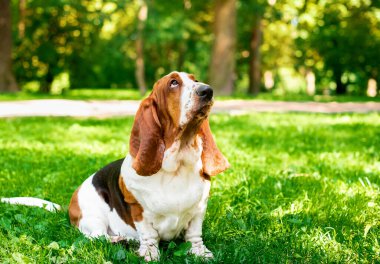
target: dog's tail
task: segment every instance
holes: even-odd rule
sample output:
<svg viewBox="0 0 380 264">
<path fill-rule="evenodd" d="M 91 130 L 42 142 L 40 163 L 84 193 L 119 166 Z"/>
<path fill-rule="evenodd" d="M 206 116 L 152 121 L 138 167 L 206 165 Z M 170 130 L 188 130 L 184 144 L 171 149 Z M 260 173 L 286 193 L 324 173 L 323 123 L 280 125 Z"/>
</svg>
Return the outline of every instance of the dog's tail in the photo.
<svg viewBox="0 0 380 264">
<path fill-rule="evenodd" d="M 15 197 L 11 198 L 1 198 L 0 201 L 3 203 L 7 203 L 11 204 L 22 205 L 38 207 L 43 208 L 49 211 L 54 212 L 60 210 L 61 210 L 61 206 L 52 202 L 32 197 Z"/>
</svg>

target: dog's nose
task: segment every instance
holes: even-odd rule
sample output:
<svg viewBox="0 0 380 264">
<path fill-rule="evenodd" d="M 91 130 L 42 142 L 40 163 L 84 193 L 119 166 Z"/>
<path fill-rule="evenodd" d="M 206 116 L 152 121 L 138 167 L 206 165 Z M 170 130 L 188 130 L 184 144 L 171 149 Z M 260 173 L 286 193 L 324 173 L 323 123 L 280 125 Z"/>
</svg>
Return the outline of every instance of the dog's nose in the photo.
<svg viewBox="0 0 380 264">
<path fill-rule="evenodd" d="M 200 97 L 205 100 L 210 100 L 213 96 L 213 92 L 212 88 L 208 85 L 200 85 L 196 90 L 196 94 Z"/>
</svg>

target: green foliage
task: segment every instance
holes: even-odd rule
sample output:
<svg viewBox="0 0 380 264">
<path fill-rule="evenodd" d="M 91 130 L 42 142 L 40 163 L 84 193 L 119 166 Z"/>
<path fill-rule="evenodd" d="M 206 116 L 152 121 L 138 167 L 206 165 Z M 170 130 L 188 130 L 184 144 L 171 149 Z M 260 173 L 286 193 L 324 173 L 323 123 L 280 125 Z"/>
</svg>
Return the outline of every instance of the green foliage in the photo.
<svg viewBox="0 0 380 264">
<path fill-rule="evenodd" d="M 203 231 L 205 243 L 215 254 L 215 260 L 210 263 L 339 263 L 376 263 L 380 261 L 380 249 L 378 239 L 380 234 L 378 218 L 380 211 L 380 156 L 378 150 L 380 146 L 380 117 L 378 113 L 329 115 L 317 114 L 255 114 L 239 116 L 215 115 L 211 116 L 211 125 L 219 145 L 233 166 L 228 171 L 212 179 L 212 190 Z M 91 241 L 85 238 L 74 228 L 70 226 L 66 210 L 72 193 L 89 175 L 109 162 L 124 156 L 128 150 L 128 138 L 134 118 L 91 119 L 48 118 L 0 119 L 0 172 L 1 196 L 32 196 L 47 199 L 63 205 L 65 211 L 55 214 L 40 209 L 0 204 L 0 263 L 37 262 L 102 263 L 108 261 L 115 263 L 137 263 L 141 261 L 134 252 L 137 247 L 136 243 L 112 245 L 103 239 Z M 201 263 L 199 259 L 185 255 L 189 245 L 179 241 L 161 243 L 162 263 Z"/>
<path fill-rule="evenodd" d="M 146 28 L 144 33 L 146 56 L 146 74 L 148 81 L 151 85 L 165 73 L 175 70 L 192 72 L 201 80 L 206 80 L 211 51 L 212 40 L 211 36 L 212 30 L 211 24 L 212 20 L 212 6 L 210 2 L 192 1 L 147 1 L 149 10 Z"/>
<path fill-rule="evenodd" d="M 339 1 L 311 1 L 305 2 L 304 7 L 299 16 L 299 36 L 296 43 L 299 50 L 297 56 L 300 60 L 301 65 L 306 59 L 306 67 L 312 68 L 318 75 L 320 81 L 334 81 L 337 87 L 341 81 L 343 87 L 351 86 L 351 90 L 357 93 L 364 93 L 369 78 L 373 78 L 379 80 L 379 62 L 376 58 L 378 57 L 380 48 L 380 30 L 379 7 L 376 1 L 355 1 L 341 0 Z"/>
<path fill-rule="evenodd" d="M 101 32 L 111 15 L 108 9 L 117 11 L 124 7 L 116 1 L 111 1 L 94 2 L 65 0 L 57 1 L 34 0 L 27 2 L 27 15 L 25 19 L 26 28 L 24 37 L 17 38 L 15 52 L 16 56 L 15 61 L 16 76 L 21 83 L 33 80 L 41 82 L 41 91 L 49 91 L 52 82 L 56 76 L 65 71 L 70 73 L 71 87 L 81 87 L 85 84 L 94 87 L 110 86 L 115 78 L 105 81 L 104 79 L 110 77 L 110 73 L 118 68 L 123 54 L 112 52 L 119 49 L 117 44 L 109 45 L 100 36 Z M 118 63 L 113 65 L 107 61 L 111 60 Z M 98 63 L 100 54 L 103 61 Z M 102 71 L 109 66 L 109 71 Z M 86 82 L 81 81 L 84 76 Z M 130 82 L 123 85 L 133 84 Z"/>
<path fill-rule="evenodd" d="M 247 91 L 250 52 L 249 48 L 255 20 L 261 18 L 262 34 L 261 57 L 262 73 L 269 71 L 273 74 L 275 83 L 274 88 L 285 90 L 286 74 L 281 71 L 285 68 L 296 68 L 298 76 L 303 80 L 306 72 L 311 70 L 315 73 L 318 91 L 346 88 L 353 94 L 364 94 L 368 79 L 373 77 L 379 83 L 380 18 L 378 1 L 357 0 L 317 1 L 250 0 L 237 2 L 236 91 L 242 93 Z M 17 79 L 22 84 L 38 80 L 42 91 L 49 90 L 52 81 L 63 73 L 69 75 L 71 89 L 87 87 L 98 88 L 137 87 L 135 77 L 137 25 L 137 16 L 140 0 L 123 1 L 119 0 L 94 1 L 54 0 L 28 0 L 26 5 L 25 36 L 19 37 L 17 28 L 20 18 L 18 8 L 18 1 L 13 1 L 14 68 Z M 156 1 L 146 0 L 148 14 L 142 34 L 143 38 L 146 82 L 150 88 L 160 76 L 173 70 L 188 71 L 196 74 L 198 79 L 207 81 L 213 38 L 214 2 L 194 0 L 176 1 Z M 297 84 L 296 92 L 302 91 L 303 85 Z"/>
<path fill-rule="evenodd" d="M 134 89 L 76 89 L 72 90 L 66 90 L 63 94 L 55 95 L 41 93 L 21 92 L 15 94 L 13 93 L 0 94 L 0 101 L 21 100 L 44 99 L 59 99 L 82 100 L 140 100 L 143 98 L 138 91 Z"/>
</svg>

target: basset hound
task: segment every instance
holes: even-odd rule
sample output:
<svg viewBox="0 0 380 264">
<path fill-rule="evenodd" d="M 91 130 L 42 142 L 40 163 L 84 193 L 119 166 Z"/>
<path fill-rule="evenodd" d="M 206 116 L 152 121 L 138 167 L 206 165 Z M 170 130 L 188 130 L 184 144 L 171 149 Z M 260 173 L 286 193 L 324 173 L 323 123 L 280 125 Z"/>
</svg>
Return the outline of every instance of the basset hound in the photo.
<svg viewBox="0 0 380 264">
<path fill-rule="evenodd" d="M 98 171 L 85 180 L 73 194 L 69 207 L 69 215 L 71 223 L 79 228 L 82 233 L 89 237 L 107 236 L 113 242 L 125 239 L 134 239 L 140 242 L 138 254 L 148 261 L 160 259 L 158 245 L 160 240 L 170 240 L 182 235 L 186 241 L 190 241 L 192 245 L 189 253 L 208 258 L 214 257 L 202 241 L 202 223 L 204 219 L 210 188 L 210 177 L 218 174 L 229 168 L 229 163 L 219 150 L 213 138 L 209 125 L 208 116 L 213 103 L 213 89 L 208 85 L 196 80 L 193 75 L 182 72 L 172 72 L 156 82 L 150 95 L 142 101 L 136 114 L 129 142 L 129 153 L 125 158 L 113 162 Z"/>
</svg>

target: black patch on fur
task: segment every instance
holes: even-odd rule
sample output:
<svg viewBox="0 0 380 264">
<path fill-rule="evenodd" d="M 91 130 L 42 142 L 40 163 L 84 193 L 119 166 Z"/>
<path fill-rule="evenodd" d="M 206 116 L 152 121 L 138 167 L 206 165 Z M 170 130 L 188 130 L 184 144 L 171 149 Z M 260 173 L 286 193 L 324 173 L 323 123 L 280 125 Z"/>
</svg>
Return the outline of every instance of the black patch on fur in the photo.
<svg viewBox="0 0 380 264">
<path fill-rule="evenodd" d="M 119 180 L 121 168 L 124 159 L 120 159 L 113 162 L 104 167 L 97 172 L 95 174 L 92 180 L 92 183 L 99 194 L 109 206 L 112 210 L 116 209 L 117 212 L 122 219 L 128 224 L 134 227 L 133 221 L 131 215 L 131 210 L 129 204 L 124 201 L 124 197 L 119 187 Z"/>
</svg>

